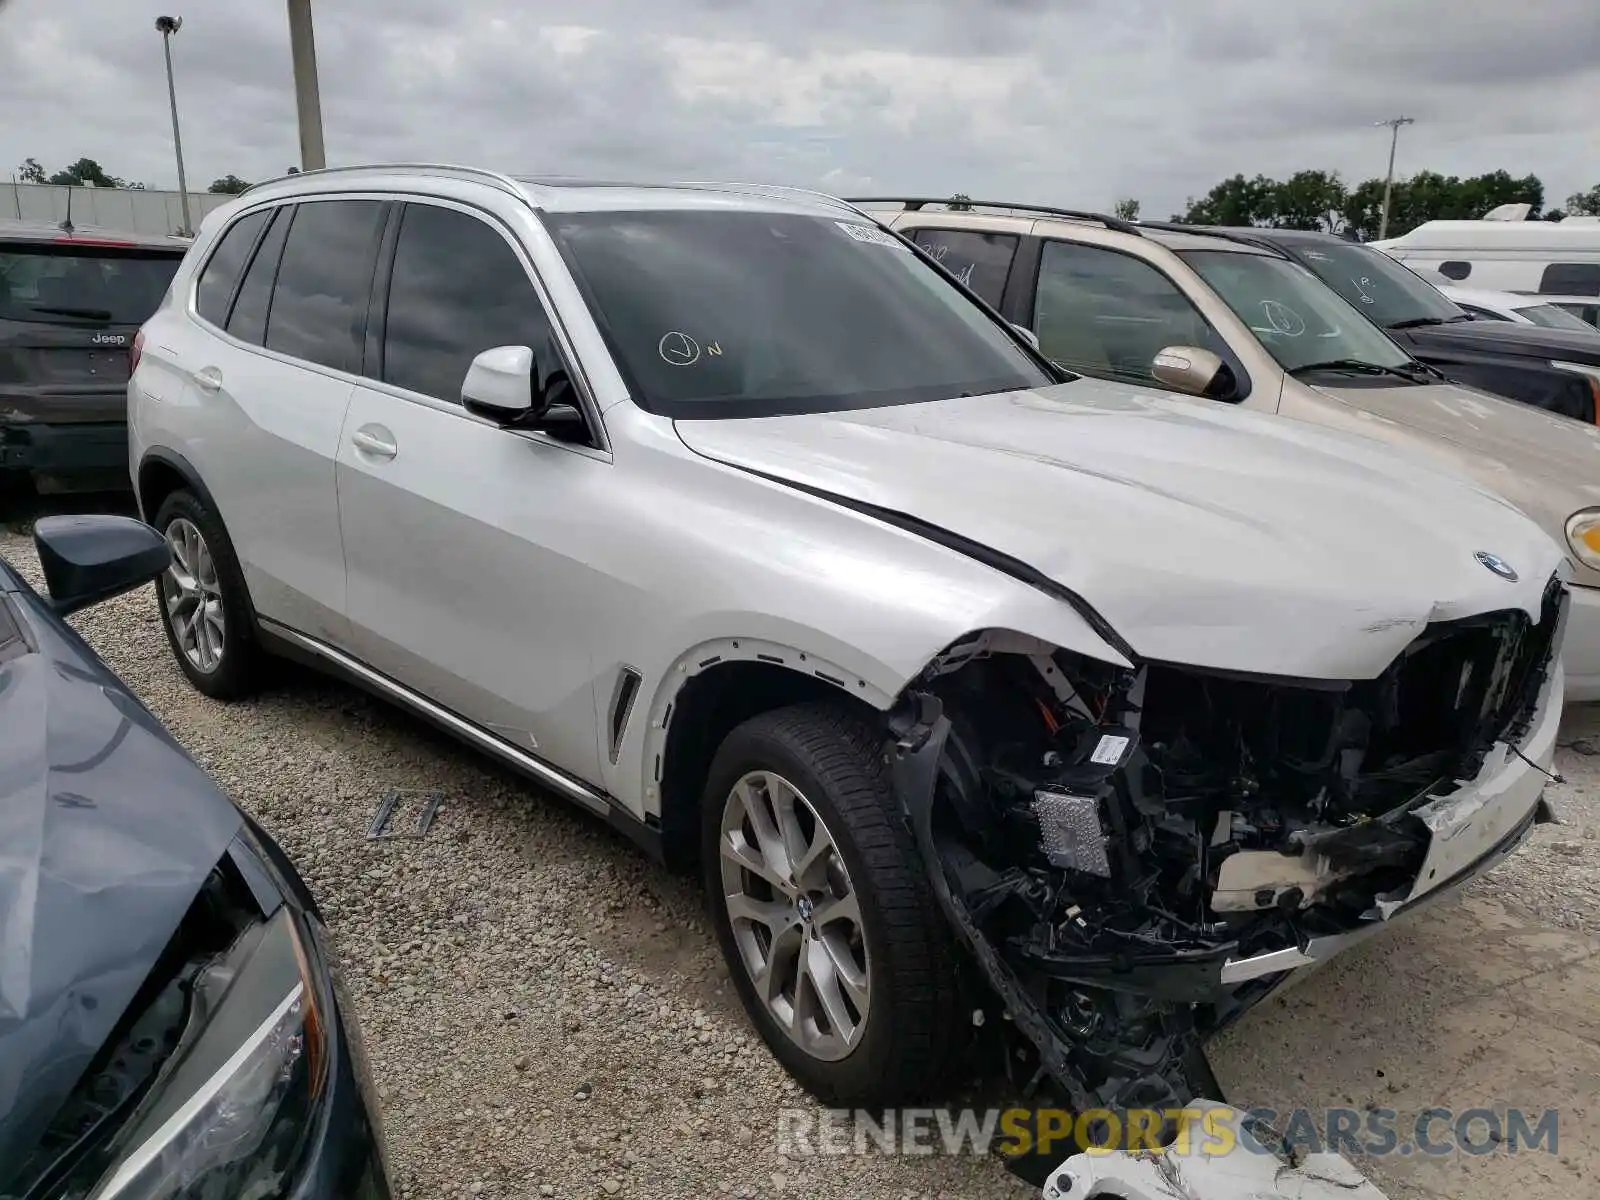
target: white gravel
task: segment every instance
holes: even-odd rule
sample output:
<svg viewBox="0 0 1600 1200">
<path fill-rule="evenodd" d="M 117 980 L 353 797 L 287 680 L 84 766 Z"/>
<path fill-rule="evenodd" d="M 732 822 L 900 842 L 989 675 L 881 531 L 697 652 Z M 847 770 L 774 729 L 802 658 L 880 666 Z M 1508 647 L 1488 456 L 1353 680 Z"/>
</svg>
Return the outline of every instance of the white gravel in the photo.
<svg viewBox="0 0 1600 1200">
<path fill-rule="evenodd" d="M 652 865 L 618 836 L 399 712 L 344 686 L 296 672 L 259 700 L 224 707 L 191 691 L 171 661 L 149 590 L 142 590 L 73 618 L 82 634 L 237 801 L 258 817 L 293 856 L 325 909 L 347 966 L 380 1089 L 395 1181 L 408 1196 L 557 1197 L 653 1196 L 850 1198 L 961 1197 L 966 1200 L 1034 1195 L 991 1160 L 901 1157 L 789 1160 L 776 1153 L 779 1109 L 813 1108 L 751 1034 L 730 992 L 694 887 Z M 1552 790 L 1571 824 L 1538 831 L 1531 846 L 1473 889 L 1547 925 L 1600 933 L 1600 712 L 1585 708 L 1568 720 L 1559 765 L 1573 783 Z M 445 800 L 427 837 L 419 841 L 369 842 L 364 833 L 382 795 L 390 789 L 442 791 Z M 0 530 L 0 553 L 37 583 L 31 541 Z"/>
</svg>

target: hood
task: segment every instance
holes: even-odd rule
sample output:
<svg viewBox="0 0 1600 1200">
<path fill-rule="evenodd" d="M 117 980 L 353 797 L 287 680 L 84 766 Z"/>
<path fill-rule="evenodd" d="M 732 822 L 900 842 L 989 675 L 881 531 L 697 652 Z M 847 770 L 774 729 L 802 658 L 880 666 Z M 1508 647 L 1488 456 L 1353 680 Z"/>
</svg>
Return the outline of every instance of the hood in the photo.
<svg viewBox="0 0 1600 1200">
<path fill-rule="evenodd" d="M 1388 330 L 1390 334 L 1407 347 L 1427 352 L 1473 351 L 1569 361 L 1587 364 L 1600 364 L 1600 331 L 1591 334 L 1575 330 L 1556 329 L 1505 321 L 1480 321 L 1451 322 L 1447 324 Z"/>
<path fill-rule="evenodd" d="M 916 518 L 1019 560 L 1081 596 L 1144 658 L 1238 671 L 1318 679 L 1369 678 L 1379 674 L 1427 622 L 1516 607 L 1538 618 L 1543 589 L 1562 558 L 1551 539 L 1499 497 L 1374 442 L 1299 422 L 1087 379 L 1044 389 L 824 414 L 675 423 L 686 446 L 708 458 Z M 1520 579 L 1509 583 L 1474 558 L 1480 550 L 1511 563 Z"/>
<path fill-rule="evenodd" d="M 20 1163 L 112 1031 L 208 876 L 242 826 L 238 811 L 82 641 L 0 564 L 0 623 L 21 633 L 0 655 L 0 1165 Z"/>
<path fill-rule="evenodd" d="M 1453 456 L 1459 461 L 1480 463 L 1471 474 L 1492 490 L 1519 500 L 1521 490 L 1514 477 L 1529 476 L 1553 495 L 1569 494 L 1587 504 L 1600 503 L 1600 427 L 1455 383 L 1418 386 L 1343 389 L 1318 386 L 1317 391 L 1387 422 L 1451 444 L 1466 454 Z"/>
<path fill-rule="evenodd" d="M 1449 462 L 1487 488 L 1511 500 L 1564 546 L 1566 519 L 1581 508 L 1600 505 L 1600 427 L 1460 385 L 1444 384 L 1408 387 L 1343 389 L 1319 387 L 1316 391 L 1384 428 L 1373 429 L 1370 435 L 1388 441 L 1403 440 L 1409 449 L 1426 452 Z"/>
</svg>

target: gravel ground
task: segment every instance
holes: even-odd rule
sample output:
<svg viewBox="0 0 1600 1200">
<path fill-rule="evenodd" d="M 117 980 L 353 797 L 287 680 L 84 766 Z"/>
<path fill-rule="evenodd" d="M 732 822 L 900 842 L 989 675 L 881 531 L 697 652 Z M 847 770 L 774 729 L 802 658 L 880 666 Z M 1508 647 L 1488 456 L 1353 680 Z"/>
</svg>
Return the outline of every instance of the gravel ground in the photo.
<svg viewBox="0 0 1600 1200">
<path fill-rule="evenodd" d="M 77 628 L 235 799 L 259 818 L 293 856 L 324 907 L 347 966 L 378 1080 L 395 1181 L 408 1196 L 545 1197 L 663 1196 L 852 1198 L 961 1197 L 967 1200 L 1034 1195 L 991 1160 L 939 1157 L 786 1159 L 777 1152 L 778 1113 L 784 1107 L 815 1111 L 751 1034 L 729 989 L 695 888 L 657 868 L 610 831 L 397 711 L 344 686 L 295 671 L 260 699 L 224 707 L 191 691 L 171 661 L 148 589 L 75 616 Z M 1573 782 L 1551 790 L 1570 824 L 1538 830 L 1528 849 L 1469 890 L 1468 904 L 1487 905 L 1506 919 L 1584 939 L 1600 929 L 1600 712 L 1578 708 L 1566 724 L 1558 766 Z M 384 792 L 443 794 L 435 822 L 422 840 L 368 841 L 365 831 Z M 0 530 L 0 553 L 37 584 L 31 541 Z M 1246 1076 L 1267 1045 L 1249 1043 L 1252 1017 L 1243 1027 L 1244 1051 L 1219 1050 L 1218 1070 L 1227 1082 L 1232 1053 Z M 1341 1103 L 1302 1063 L 1297 1103 Z M 1293 997 L 1265 1019 L 1272 1037 L 1297 1018 Z M 1362 971 L 1329 984 L 1358 1008 Z M 1397 1197 L 1435 1194 L 1385 1177 Z"/>
</svg>

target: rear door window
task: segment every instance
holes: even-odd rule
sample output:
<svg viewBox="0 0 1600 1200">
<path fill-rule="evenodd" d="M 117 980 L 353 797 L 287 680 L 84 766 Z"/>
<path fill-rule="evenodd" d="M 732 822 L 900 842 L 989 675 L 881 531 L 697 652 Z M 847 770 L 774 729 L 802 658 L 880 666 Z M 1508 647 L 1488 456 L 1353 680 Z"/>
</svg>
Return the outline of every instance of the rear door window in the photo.
<svg viewBox="0 0 1600 1200">
<path fill-rule="evenodd" d="M 1540 293 L 1554 295 L 1591 295 L 1600 296 L 1600 264 L 1578 263 L 1552 263 L 1545 268 L 1541 279 Z"/>
<path fill-rule="evenodd" d="M 996 309 L 1000 307 L 1006 283 L 1019 243 L 1017 235 L 964 230 L 918 228 L 910 233 L 911 238 L 931 256 L 959 279 L 962 283 Z"/>
<path fill-rule="evenodd" d="M 205 320 L 220 327 L 225 325 L 235 289 L 261 231 L 270 215 L 270 210 L 261 210 L 242 217 L 225 231 L 200 274 L 196 289 L 196 311 Z"/>
<path fill-rule="evenodd" d="M 181 261 L 181 255 L 107 248 L 103 250 L 64 246 L 0 245 L 0 319 L 52 325 L 140 325 L 151 316 L 162 299 Z"/>
<path fill-rule="evenodd" d="M 384 204 L 375 200 L 302 201 L 295 209 L 280 262 L 266 326 L 265 347 L 295 358 L 344 371 L 359 372 L 369 297 Z"/>
</svg>

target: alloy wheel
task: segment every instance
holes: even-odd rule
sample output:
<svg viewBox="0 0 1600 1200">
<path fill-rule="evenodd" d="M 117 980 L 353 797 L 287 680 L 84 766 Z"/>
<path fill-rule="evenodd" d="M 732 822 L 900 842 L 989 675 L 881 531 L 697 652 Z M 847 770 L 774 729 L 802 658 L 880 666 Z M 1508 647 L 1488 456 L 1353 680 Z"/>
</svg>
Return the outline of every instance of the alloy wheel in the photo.
<svg viewBox="0 0 1600 1200">
<path fill-rule="evenodd" d="M 719 840 L 722 892 L 740 959 L 765 1007 L 788 1037 L 814 1058 L 835 1062 L 853 1052 L 865 1030 L 871 994 L 870 969 L 858 897 L 830 832 L 814 806 L 794 785 L 770 771 L 751 771 L 736 781 L 725 801 Z"/>
<path fill-rule="evenodd" d="M 209 674 L 219 669 L 223 659 L 226 628 L 222 595 L 214 558 L 199 528 L 187 518 L 177 517 L 168 525 L 165 534 L 172 558 L 171 566 L 161 578 L 163 603 L 174 638 L 185 657 L 196 670 Z"/>
</svg>

